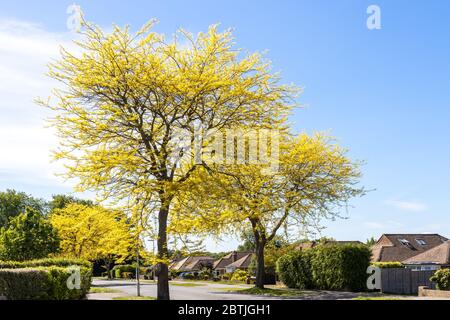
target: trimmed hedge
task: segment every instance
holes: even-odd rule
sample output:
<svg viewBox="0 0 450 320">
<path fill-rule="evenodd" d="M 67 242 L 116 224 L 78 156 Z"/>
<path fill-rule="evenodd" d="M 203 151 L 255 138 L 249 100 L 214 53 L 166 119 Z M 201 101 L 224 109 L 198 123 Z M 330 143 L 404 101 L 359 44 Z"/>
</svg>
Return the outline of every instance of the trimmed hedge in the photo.
<svg viewBox="0 0 450 320">
<path fill-rule="evenodd" d="M 11 300 L 73 300 L 83 298 L 89 291 L 91 283 L 92 273 L 90 268 L 80 267 L 81 277 L 80 289 L 69 289 L 67 285 L 67 281 L 72 273 L 67 268 L 51 266 L 49 267 L 42 267 L 19 269 L 0 269 L 0 294 Z"/>
<path fill-rule="evenodd" d="M 312 289 L 314 286 L 312 279 L 311 262 L 311 250 L 306 250 L 304 251 L 296 251 L 290 254 L 285 255 L 279 258 L 277 262 L 277 272 L 281 280 L 284 284 L 290 288 L 307 289 Z"/>
<path fill-rule="evenodd" d="M 51 266 L 62 267 L 68 267 L 74 265 L 87 268 L 92 270 L 92 265 L 89 261 L 78 259 L 54 258 L 48 258 L 46 259 L 42 259 L 26 261 L 21 262 L 17 261 L 0 261 L 0 269 L 18 269 L 40 267 L 47 267 Z"/>
<path fill-rule="evenodd" d="M 76 259 L 52 258 L 48 259 L 43 259 L 19 262 L 13 261 L 0 261 L 0 296 L 5 296 L 9 299 L 14 300 L 27 300 L 31 299 L 36 300 L 56 300 L 81 299 L 86 295 L 90 288 L 92 277 L 92 264 L 88 261 Z M 70 290 L 67 286 L 67 281 L 72 272 L 67 268 L 71 266 L 80 266 L 80 276 L 81 280 L 80 289 Z"/>
<path fill-rule="evenodd" d="M 405 268 L 405 266 L 400 262 L 374 262 L 370 264 L 376 267 L 378 267 L 382 269 L 399 268 Z"/>
<path fill-rule="evenodd" d="M 308 250 L 300 251 L 289 254 L 282 257 L 277 261 L 277 271 L 282 281 L 290 288 L 305 289 L 336 290 L 341 290 L 360 291 L 366 289 L 367 276 L 366 271 L 370 263 L 371 251 L 367 246 L 350 244 L 348 245 L 328 245 L 318 246 Z"/>
</svg>

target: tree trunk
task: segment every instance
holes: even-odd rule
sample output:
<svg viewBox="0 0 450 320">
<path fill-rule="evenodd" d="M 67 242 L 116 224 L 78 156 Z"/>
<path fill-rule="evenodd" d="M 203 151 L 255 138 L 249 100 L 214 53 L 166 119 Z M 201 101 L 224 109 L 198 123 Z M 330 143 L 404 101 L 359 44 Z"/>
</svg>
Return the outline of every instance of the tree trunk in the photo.
<svg viewBox="0 0 450 320">
<path fill-rule="evenodd" d="M 161 201 L 161 207 L 159 213 L 159 225 L 157 247 L 158 245 L 158 258 L 162 260 L 166 260 L 168 256 L 167 239 L 167 223 L 169 211 L 169 201 Z M 169 273 L 168 264 L 160 262 L 158 265 L 158 272 L 157 295 L 157 300 L 170 300 L 169 285 Z"/>
<path fill-rule="evenodd" d="M 264 289 L 265 275 L 265 268 L 264 255 L 265 243 L 257 240 L 256 245 L 256 275 L 256 288 L 263 289 Z"/>
<path fill-rule="evenodd" d="M 111 270 L 111 264 L 109 260 L 105 260 L 105 267 L 107 275 L 107 279 L 110 280 L 112 279 Z"/>
</svg>

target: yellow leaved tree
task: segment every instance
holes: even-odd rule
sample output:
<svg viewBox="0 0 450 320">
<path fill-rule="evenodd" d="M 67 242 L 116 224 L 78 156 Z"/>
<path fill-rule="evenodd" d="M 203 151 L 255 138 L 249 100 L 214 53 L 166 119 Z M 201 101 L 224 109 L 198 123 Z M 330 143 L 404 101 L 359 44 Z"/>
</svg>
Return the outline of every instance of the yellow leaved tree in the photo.
<svg viewBox="0 0 450 320">
<path fill-rule="evenodd" d="M 235 165 L 221 166 L 221 173 L 214 175 L 214 179 L 207 179 L 201 175 L 211 175 L 211 173 L 203 170 L 196 171 L 197 178 L 204 183 L 191 185 L 189 192 L 183 193 L 184 198 L 176 203 L 175 213 L 169 228 L 172 232 L 210 235 L 215 233 L 218 237 L 225 232 L 239 234 L 246 230 L 252 230 L 256 257 L 256 287 L 264 288 L 265 265 L 264 260 L 264 250 L 282 230 L 300 237 L 311 228 L 320 228 L 322 219 L 334 219 L 340 216 L 351 198 L 363 195 L 366 191 L 358 185 L 361 174 L 359 169 L 360 163 L 351 161 L 346 155 L 346 150 L 340 147 L 330 138 L 322 134 L 311 136 L 302 134 L 296 137 L 285 135 L 280 146 L 279 169 L 270 173 L 262 170 L 260 165 Z M 201 196 L 207 193 L 207 197 Z"/>
<path fill-rule="evenodd" d="M 50 215 L 49 219 L 54 228 L 58 231 L 58 235 L 60 239 L 60 254 L 66 257 L 90 260 L 104 260 L 107 274 L 110 276 L 110 269 L 113 263 L 121 263 L 131 255 L 135 246 L 133 233 L 127 218 L 122 212 L 103 208 L 99 206 L 87 206 L 79 204 L 71 204 L 61 209 L 55 209 Z"/>
<path fill-rule="evenodd" d="M 280 84 L 278 75 L 271 72 L 269 63 L 258 54 L 244 54 L 234 46 L 231 31 L 219 32 L 217 26 L 210 27 L 208 31 L 194 36 L 180 29 L 171 42 L 152 30 L 153 22 L 149 23 L 136 33 L 131 33 L 128 27 L 124 28 L 115 27 L 111 33 L 105 33 L 97 26 L 84 22 L 81 32 L 82 40 L 78 41 L 79 53 L 69 52 L 63 49 L 61 59 L 50 65 L 49 76 L 62 82 L 62 88 L 54 90 L 57 102 L 39 100 L 40 104 L 53 108 L 55 116 L 50 122 L 56 127 L 60 140 L 60 148 L 56 154 L 56 159 L 66 159 L 67 177 L 79 179 L 78 190 L 94 190 L 104 199 L 112 199 L 130 204 L 131 210 L 157 216 L 158 278 L 158 299 L 169 299 L 167 229 L 174 200 L 179 196 L 183 186 L 197 169 L 205 166 L 204 161 L 178 161 L 189 152 L 179 146 L 180 131 L 190 138 L 191 143 L 195 142 L 194 135 L 199 126 L 203 132 L 231 129 L 236 127 L 267 128 L 280 125 L 294 104 L 295 88 Z"/>
</svg>

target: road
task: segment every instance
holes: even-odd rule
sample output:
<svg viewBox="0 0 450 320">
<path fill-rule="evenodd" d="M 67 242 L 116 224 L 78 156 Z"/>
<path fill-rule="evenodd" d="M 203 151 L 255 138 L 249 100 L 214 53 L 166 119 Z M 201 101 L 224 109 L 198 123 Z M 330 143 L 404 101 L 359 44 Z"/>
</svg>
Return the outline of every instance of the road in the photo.
<svg viewBox="0 0 450 320">
<path fill-rule="evenodd" d="M 201 283 L 201 286 L 182 286 L 187 282 L 171 282 L 170 289 L 171 299 L 176 300 L 269 300 L 274 298 L 268 297 L 230 293 L 226 292 L 233 289 L 244 289 L 250 287 L 243 285 L 229 285 L 210 283 Z M 121 293 L 101 293 L 91 294 L 87 297 L 90 299 L 111 299 L 112 297 L 123 296 L 132 296 L 136 295 L 136 281 L 120 280 L 101 280 L 95 279 L 93 282 L 93 287 L 107 288 L 109 289 L 121 291 Z M 141 286 L 141 295 L 144 296 L 156 297 L 157 291 L 156 284 L 152 283 L 143 283 Z"/>
<path fill-rule="evenodd" d="M 297 297 L 273 297 L 257 295 L 251 295 L 227 292 L 234 289 L 244 289 L 252 286 L 246 285 L 232 285 L 209 282 L 196 282 L 170 281 L 170 292 L 172 300 L 269 300 L 284 299 L 307 300 L 346 300 L 361 296 L 371 296 L 374 294 L 364 293 L 339 292 L 325 291 L 307 291 Z M 89 300 L 110 300 L 115 297 L 136 296 L 136 282 L 132 280 L 105 280 L 93 279 L 93 287 L 112 289 L 120 292 L 112 293 L 96 293 L 87 295 Z M 155 283 L 144 282 L 141 286 L 141 296 L 157 297 L 157 288 Z M 190 284 L 195 284 L 198 286 L 186 286 Z M 413 299 L 418 297 L 407 297 Z"/>
</svg>

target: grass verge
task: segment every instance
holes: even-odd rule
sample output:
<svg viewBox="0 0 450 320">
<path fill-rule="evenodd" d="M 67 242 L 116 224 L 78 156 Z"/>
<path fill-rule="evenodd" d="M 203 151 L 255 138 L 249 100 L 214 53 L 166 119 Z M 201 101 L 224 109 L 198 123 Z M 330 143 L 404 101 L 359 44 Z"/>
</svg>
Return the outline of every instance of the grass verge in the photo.
<svg viewBox="0 0 450 320">
<path fill-rule="evenodd" d="M 246 289 L 232 289 L 228 290 L 228 292 L 233 293 L 246 294 L 255 295 L 259 295 L 273 297 L 297 297 L 305 294 L 305 292 L 297 290 L 289 289 L 276 289 L 268 288 L 262 289 L 254 287 Z"/>
<path fill-rule="evenodd" d="M 116 297 L 112 299 L 115 300 L 156 300 L 156 298 L 155 297 L 143 296 L 138 297 L 136 296 L 126 296 L 122 297 Z"/>
<path fill-rule="evenodd" d="M 106 288 L 96 287 L 91 287 L 89 293 L 120 293 L 121 291 L 119 290 Z"/>
<path fill-rule="evenodd" d="M 200 283 L 194 283 L 188 282 L 184 283 L 180 282 L 173 283 L 175 282 L 171 282 L 170 285 L 173 286 L 189 287 L 193 287 L 206 286 L 206 284 Z"/>
</svg>

